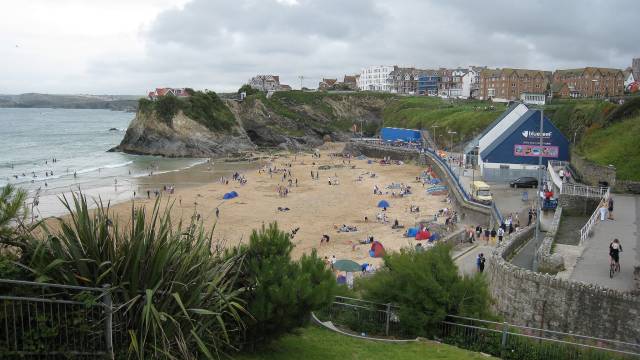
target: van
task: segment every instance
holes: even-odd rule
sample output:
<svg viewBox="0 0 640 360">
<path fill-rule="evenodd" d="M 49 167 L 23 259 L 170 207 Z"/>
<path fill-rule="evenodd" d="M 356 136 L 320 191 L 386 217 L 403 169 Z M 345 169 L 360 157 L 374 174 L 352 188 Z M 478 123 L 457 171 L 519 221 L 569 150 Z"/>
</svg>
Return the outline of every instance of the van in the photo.
<svg viewBox="0 0 640 360">
<path fill-rule="evenodd" d="M 482 203 L 487 204 L 491 204 L 493 200 L 490 187 L 489 185 L 482 181 L 474 181 L 471 185 L 471 197 L 475 200 Z"/>
</svg>

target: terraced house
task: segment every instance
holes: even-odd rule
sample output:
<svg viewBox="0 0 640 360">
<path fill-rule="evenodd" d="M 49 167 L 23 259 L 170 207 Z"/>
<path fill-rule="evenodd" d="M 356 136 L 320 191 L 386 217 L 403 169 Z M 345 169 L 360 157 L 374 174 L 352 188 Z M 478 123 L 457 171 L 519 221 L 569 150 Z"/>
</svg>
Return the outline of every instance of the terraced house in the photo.
<svg viewBox="0 0 640 360">
<path fill-rule="evenodd" d="M 575 69 L 557 70 L 553 74 L 554 87 L 560 87 L 560 84 L 566 84 L 568 88 L 568 93 L 570 97 L 582 98 L 587 97 L 599 97 L 620 96 L 624 94 L 624 88 L 625 76 L 621 69 L 589 67 Z M 561 97 L 567 93 L 560 92 Z"/>
<path fill-rule="evenodd" d="M 522 99 L 523 97 L 530 98 L 539 97 L 543 100 L 551 78 L 551 72 L 547 71 L 523 69 L 504 68 L 502 69 L 486 69 L 481 71 L 480 76 L 480 83 L 479 98 L 483 100 L 490 99 L 499 102 L 504 102 Z"/>
<path fill-rule="evenodd" d="M 389 75 L 391 83 L 391 89 L 390 89 L 392 93 L 407 94 L 413 95 L 418 93 L 418 84 L 420 76 L 426 73 L 428 70 L 419 69 L 411 67 L 412 68 L 406 68 L 395 66 Z"/>
</svg>

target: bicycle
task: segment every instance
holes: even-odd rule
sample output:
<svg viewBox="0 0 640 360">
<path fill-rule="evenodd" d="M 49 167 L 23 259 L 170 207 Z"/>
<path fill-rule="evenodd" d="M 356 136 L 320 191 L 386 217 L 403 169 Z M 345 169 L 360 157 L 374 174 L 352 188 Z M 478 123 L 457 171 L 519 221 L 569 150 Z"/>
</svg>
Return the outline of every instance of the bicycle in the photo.
<svg viewBox="0 0 640 360">
<path fill-rule="evenodd" d="M 610 263 L 610 273 L 609 271 L 610 278 L 613 278 L 615 272 L 620 272 L 620 263 L 612 260 Z"/>
</svg>

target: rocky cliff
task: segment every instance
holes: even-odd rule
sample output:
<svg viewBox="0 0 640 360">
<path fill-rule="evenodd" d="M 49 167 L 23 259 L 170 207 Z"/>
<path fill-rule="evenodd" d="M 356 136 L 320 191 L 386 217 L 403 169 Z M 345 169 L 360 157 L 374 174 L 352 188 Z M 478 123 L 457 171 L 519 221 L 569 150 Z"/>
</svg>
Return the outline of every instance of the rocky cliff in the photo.
<svg viewBox="0 0 640 360">
<path fill-rule="evenodd" d="M 254 145 L 241 127 L 237 126 L 227 132 L 212 131 L 198 122 L 188 117 L 181 111 L 174 115 L 170 125 L 160 120 L 158 114 L 138 111 L 126 132 L 121 144 L 111 150 L 137 154 L 160 155 L 170 157 L 215 157 L 225 154 L 236 153 L 254 149 Z"/>
<path fill-rule="evenodd" d="M 142 100 L 138 112 L 129 127 L 121 144 L 112 150 L 140 154 L 149 154 L 176 157 L 212 157 L 251 150 L 257 147 L 278 147 L 292 149 L 312 148 L 321 144 L 327 139 L 338 141 L 348 138 L 354 124 L 370 136 L 382 125 L 382 109 L 394 98 L 390 95 L 362 93 L 337 94 L 321 93 L 305 93 L 298 91 L 277 93 L 268 98 L 262 94 L 254 94 L 242 102 L 230 100 L 221 100 L 212 93 L 197 93 L 189 100 L 174 99 L 160 103 Z"/>
</svg>

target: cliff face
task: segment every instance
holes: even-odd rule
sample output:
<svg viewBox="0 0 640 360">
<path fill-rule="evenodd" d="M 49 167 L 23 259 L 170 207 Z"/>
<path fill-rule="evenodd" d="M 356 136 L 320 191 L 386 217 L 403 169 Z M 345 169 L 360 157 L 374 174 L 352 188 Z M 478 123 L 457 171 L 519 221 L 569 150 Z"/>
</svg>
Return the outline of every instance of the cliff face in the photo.
<svg viewBox="0 0 640 360">
<path fill-rule="evenodd" d="M 351 94 L 305 93 L 295 91 L 278 93 L 268 99 L 263 95 L 254 95 L 241 102 L 226 100 L 223 105 L 232 115 L 234 125 L 228 130 L 216 130 L 203 125 L 203 120 L 197 121 L 185 115 L 186 111 L 178 110 L 168 122 L 156 110 L 139 110 L 129 127 L 121 144 L 112 150 L 140 154 L 149 154 L 176 157 L 214 157 L 226 154 L 243 152 L 260 147 L 278 147 L 290 149 L 302 149 L 315 147 L 322 144 L 327 138 L 336 141 L 348 139 L 355 123 L 359 132 L 362 125 L 365 134 L 374 132 L 382 125 L 382 111 L 392 98 L 386 95 L 357 93 Z"/>
<path fill-rule="evenodd" d="M 231 153 L 236 153 L 254 149 L 255 147 L 242 128 L 237 126 L 228 132 L 213 132 L 201 124 L 186 116 L 181 110 L 173 117 L 171 126 L 160 120 L 154 112 L 138 112 L 126 132 L 121 144 L 111 150 L 137 154 L 161 155 L 171 157 L 214 157 Z"/>
<path fill-rule="evenodd" d="M 262 96 L 252 97 L 241 103 L 229 101 L 229 107 L 241 124 L 252 141 L 259 146 L 277 146 L 291 148 L 306 148 L 320 145 L 327 137 L 334 141 L 346 140 L 350 136 L 354 123 L 360 132 L 360 126 L 373 132 L 382 125 L 382 111 L 390 98 L 374 94 L 370 95 L 354 94 L 333 94 L 289 92 L 290 93 L 277 93 L 269 99 Z"/>
</svg>

